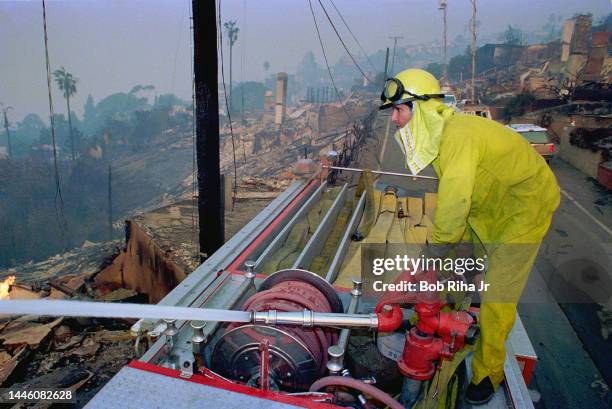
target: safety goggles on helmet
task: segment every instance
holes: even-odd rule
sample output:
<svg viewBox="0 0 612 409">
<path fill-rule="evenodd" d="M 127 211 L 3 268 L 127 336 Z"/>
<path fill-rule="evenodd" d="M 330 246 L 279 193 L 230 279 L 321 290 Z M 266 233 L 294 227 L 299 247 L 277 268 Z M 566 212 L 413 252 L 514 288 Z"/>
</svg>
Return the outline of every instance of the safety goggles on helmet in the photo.
<svg viewBox="0 0 612 409">
<path fill-rule="evenodd" d="M 379 108 L 381 110 L 394 106 L 417 100 L 427 101 L 432 98 L 443 98 L 445 94 L 427 94 L 419 95 L 412 93 L 404 88 L 402 82 L 395 78 L 388 78 L 385 82 L 383 90 L 381 94 L 381 99 L 383 103 Z M 407 94 L 407 98 L 403 96 Z"/>
</svg>

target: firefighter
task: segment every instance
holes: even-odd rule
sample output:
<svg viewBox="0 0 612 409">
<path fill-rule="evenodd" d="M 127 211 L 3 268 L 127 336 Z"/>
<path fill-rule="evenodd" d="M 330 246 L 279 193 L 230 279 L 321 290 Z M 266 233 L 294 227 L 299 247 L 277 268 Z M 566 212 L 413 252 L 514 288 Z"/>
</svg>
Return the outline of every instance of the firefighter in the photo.
<svg viewBox="0 0 612 409">
<path fill-rule="evenodd" d="M 395 138 L 405 157 L 405 166 L 415 175 L 431 164 L 439 177 L 438 198 L 432 237 L 428 245 L 428 254 L 442 257 L 457 243 L 467 240 L 482 244 L 488 257 L 488 265 L 484 279 L 489 289 L 481 294 L 480 320 L 481 335 L 472 360 L 473 377 L 466 391 L 466 400 L 473 404 L 484 404 L 489 400 L 503 379 L 503 366 L 505 359 L 505 342 L 513 326 L 516 315 L 516 306 L 536 257 L 539 246 L 550 225 L 553 213 L 559 204 L 560 192 L 555 177 L 542 157 L 518 134 L 497 122 L 473 115 L 460 114 L 440 101 L 443 97 L 438 81 L 428 72 L 418 69 L 408 69 L 387 80 L 381 96 L 382 104 L 379 109 L 392 109 L 392 121 L 398 128 Z"/>
</svg>

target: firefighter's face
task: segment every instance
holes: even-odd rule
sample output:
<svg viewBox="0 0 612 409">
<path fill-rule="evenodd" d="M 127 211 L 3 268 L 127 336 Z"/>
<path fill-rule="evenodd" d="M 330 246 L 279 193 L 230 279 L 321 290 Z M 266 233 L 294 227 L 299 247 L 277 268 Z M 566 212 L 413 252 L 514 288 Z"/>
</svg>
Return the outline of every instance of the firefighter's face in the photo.
<svg viewBox="0 0 612 409">
<path fill-rule="evenodd" d="M 402 128 L 409 122 L 412 117 L 412 111 L 409 106 L 405 104 L 401 104 L 393 107 L 392 110 L 392 116 L 391 120 L 398 128 Z"/>
</svg>

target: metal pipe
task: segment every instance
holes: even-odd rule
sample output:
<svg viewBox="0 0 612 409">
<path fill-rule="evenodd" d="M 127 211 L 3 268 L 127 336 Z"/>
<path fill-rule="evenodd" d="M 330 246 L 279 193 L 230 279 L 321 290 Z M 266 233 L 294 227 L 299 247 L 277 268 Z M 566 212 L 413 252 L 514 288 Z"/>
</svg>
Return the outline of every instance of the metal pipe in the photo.
<svg viewBox="0 0 612 409">
<path fill-rule="evenodd" d="M 252 322 L 270 325 L 300 325 L 304 327 L 340 327 L 363 328 L 378 328 L 378 316 L 375 314 L 350 314 L 328 313 L 322 313 L 306 310 L 302 312 L 280 312 L 273 309 L 268 311 L 256 311 L 252 312 Z"/>
<path fill-rule="evenodd" d="M 344 358 L 351 330 L 348 328 L 343 328 L 340 332 L 337 344 L 330 347 L 328 349 L 329 360 L 327 364 L 327 367 L 331 375 L 336 375 L 342 370 Z M 353 288 L 351 291 L 351 299 L 347 310 L 347 314 L 354 314 L 357 310 L 362 292 L 361 290 L 362 284 L 361 280 L 353 277 Z"/>
<path fill-rule="evenodd" d="M 351 291 L 352 296 L 347 310 L 347 314 L 355 314 L 359 305 L 360 298 L 361 294 L 361 290 L 356 295 Z M 345 350 L 348 343 L 348 339 L 350 335 L 350 328 L 345 329 L 341 330 L 337 345 L 341 347 Z M 360 290 L 362 283 L 361 282 L 354 279 L 353 278 L 354 290 L 357 286 Z"/>
<path fill-rule="evenodd" d="M 415 175 L 402 173 L 382 171 L 370 170 L 371 173 L 384 175 L 395 176 L 408 177 L 416 179 L 438 180 L 438 178 L 431 176 Z M 326 165 L 321 166 L 327 169 L 332 169 L 345 171 L 356 172 L 362 172 L 366 171 L 365 169 L 353 168 L 332 166 Z"/>
<path fill-rule="evenodd" d="M 114 318 L 162 318 L 168 320 L 181 320 L 223 322 L 247 322 L 271 324 L 301 325 L 305 327 L 341 327 L 364 328 L 377 328 L 379 324 L 378 316 L 374 314 L 357 314 L 323 313 L 306 310 L 302 312 L 279 312 L 275 310 L 255 312 L 215 309 L 196 308 L 138 304 L 53 300 L 0 300 L 0 314 L 19 315 L 60 316 Z M 246 278 L 243 284 L 243 288 L 248 288 L 250 280 Z"/>
</svg>

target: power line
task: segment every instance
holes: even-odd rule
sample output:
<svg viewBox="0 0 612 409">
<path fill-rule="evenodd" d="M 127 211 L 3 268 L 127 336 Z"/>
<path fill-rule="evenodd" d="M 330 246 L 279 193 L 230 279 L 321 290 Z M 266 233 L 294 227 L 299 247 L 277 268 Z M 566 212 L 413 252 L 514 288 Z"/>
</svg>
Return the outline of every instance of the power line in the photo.
<svg viewBox="0 0 612 409">
<path fill-rule="evenodd" d="M 246 164 L 246 130 L 245 107 L 244 90 L 245 86 L 244 73 L 244 68 L 246 57 L 246 45 L 247 33 L 246 4 L 246 0 L 243 0 L 243 31 L 241 49 L 241 63 L 240 67 L 241 85 L 241 118 L 243 134 L 241 136 L 241 141 L 243 153 L 243 164 L 247 165 Z"/>
<path fill-rule="evenodd" d="M 176 47 L 175 47 L 173 67 L 171 81 L 171 88 L 173 94 L 174 92 L 175 80 L 177 61 L 180 48 L 182 33 L 181 27 L 182 29 L 184 15 L 181 13 L 179 17 L 178 25 L 179 29 L 179 33 Z"/>
<path fill-rule="evenodd" d="M 226 108 L 230 127 L 230 131 L 232 146 L 233 161 L 234 173 L 233 194 L 232 199 L 232 210 L 233 212 L 235 198 L 237 191 L 237 167 L 236 163 L 235 142 L 234 138 L 233 129 L 227 94 L 224 72 L 223 44 L 222 28 L 221 23 L 221 0 L 218 0 L 218 18 L 217 22 L 219 39 L 219 46 L 221 61 L 221 70 L 225 101 Z"/>
<path fill-rule="evenodd" d="M 191 214 L 192 230 L 192 245 L 197 249 L 195 244 L 196 230 L 196 225 L 200 222 L 196 223 L 196 219 L 200 215 L 196 216 L 197 202 L 196 196 L 197 188 L 197 176 L 196 153 L 196 112 L 195 108 L 196 104 L 195 97 L 195 84 L 194 61 L 194 42 L 193 38 L 194 36 L 193 29 L 194 31 L 193 20 L 193 4 L 189 4 L 190 33 L 190 49 L 191 53 L 190 64 L 190 70 L 192 90 L 192 179 L 192 210 Z"/>
<path fill-rule="evenodd" d="M 48 39 L 46 17 L 46 9 L 45 0 L 42 0 L 44 38 L 46 71 L 47 75 L 48 95 L 50 114 L 50 122 L 52 141 L 54 163 L 55 183 L 56 190 L 55 201 L 56 219 L 60 228 L 60 231 L 62 242 L 64 241 L 64 230 L 66 227 L 67 222 L 64 216 L 63 207 L 64 205 L 61 190 L 61 184 L 58 166 L 54 120 L 54 114 L 51 87 L 51 72 L 48 48 Z"/>
<path fill-rule="evenodd" d="M 341 98 L 337 87 L 333 78 L 324 47 L 320 33 L 317 21 L 313 9 L 311 0 L 308 0 L 311 12 L 316 30 L 317 34 L 321 47 L 327 69 L 329 75 L 337 97 L 346 115 L 351 122 L 354 122 L 351 116 L 347 110 Z"/>
<path fill-rule="evenodd" d="M 353 62 L 360 72 L 364 78 L 370 82 L 372 82 L 371 81 L 364 72 L 355 59 L 348 49 L 342 38 L 339 33 L 329 15 L 327 11 L 323 5 L 321 0 L 318 0 L 319 3 L 324 12 L 334 31 L 339 39 L 345 50 L 348 54 Z"/>
<path fill-rule="evenodd" d="M 338 9 L 333 1 L 334 0 L 329 0 L 332 5 L 340 17 L 342 21 L 357 44 L 362 52 L 363 52 L 368 62 L 375 72 L 377 72 L 378 71 L 368 56 L 366 52 L 354 34 L 345 20 L 343 16 Z"/>
<path fill-rule="evenodd" d="M 471 91 L 471 98 L 473 103 L 475 103 L 475 88 L 476 66 L 476 49 L 477 45 L 476 30 L 476 19 L 477 7 L 476 0 L 470 0 L 472 7 L 471 28 L 472 39 L 471 46 L 472 68 Z"/>
</svg>

